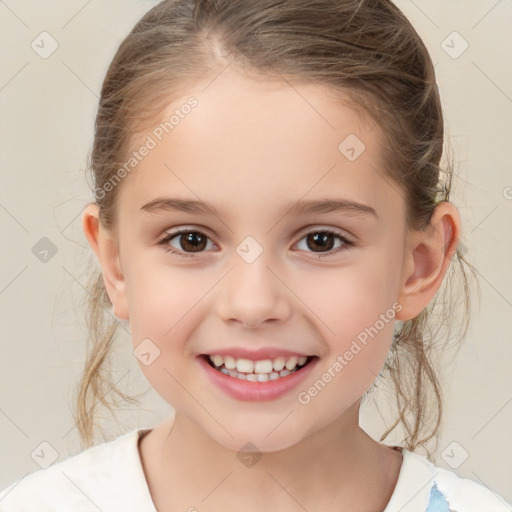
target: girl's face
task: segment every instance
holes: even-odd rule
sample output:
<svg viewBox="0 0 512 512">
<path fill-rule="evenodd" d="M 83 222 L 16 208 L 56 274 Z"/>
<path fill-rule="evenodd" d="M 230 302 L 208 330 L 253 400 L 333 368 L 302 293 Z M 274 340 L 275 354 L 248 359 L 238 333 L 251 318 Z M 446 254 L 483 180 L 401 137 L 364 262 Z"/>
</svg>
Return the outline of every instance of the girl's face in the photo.
<svg viewBox="0 0 512 512">
<path fill-rule="evenodd" d="M 155 390 L 181 414 L 186 416 L 216 441 L 235 450 L 251 441 L 261 452 L 283 449 L 328 426 L 359 400 L 381 372 L 392 339 L 394 311 L 400 311 L 399 295 L 406 278 L 404 268 L 407 235 L 404 200 L 397 185 L 384 174 L 379 149 L 383 139 L 375 123 L 337 102 L 320 85 L 257 82 L 227 70 L 206 87 L 196 87 L 171 103 L 164 116 L 133 145 L 140 161 L 120 185 L 118 200 L 118 241 L 120 273 L 114 303 L 117 316 L 129 317 L 133 344 L 141 369 Z M 291 352 L 318 358 L 302 380 L 281 395 L 265 400 L 245 399 L 231 395 L 212 382 L 200 356 L 236 349 L 251 351 L 273 349 L 275 354 Z M 215 214 L 200 208 L 171 208 L 174 201 L 204 202 Z M 339 208 L 304 209 L 304 205 L 328 200 L 339 202 Z M 185 234 L 168 239 L 177 229 L 183 229 Z M 161 125 L 174 114 L 172 124 Z"/>
</svg>

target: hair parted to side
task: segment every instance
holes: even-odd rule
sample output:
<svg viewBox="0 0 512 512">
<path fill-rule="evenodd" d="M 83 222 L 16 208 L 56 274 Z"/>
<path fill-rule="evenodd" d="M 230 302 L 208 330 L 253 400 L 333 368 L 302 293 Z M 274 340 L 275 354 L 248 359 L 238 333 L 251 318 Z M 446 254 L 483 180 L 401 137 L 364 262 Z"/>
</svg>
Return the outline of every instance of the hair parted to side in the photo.
<svg viewBox="0 0 512 512">
<path fill-rule="evenodd" d="M 433 65 L 425 45 L 403 13 L 389 0 L 165 0 L 147 12 L 122 42 L 109 68 L 102 87 L 89 166 L 94 183 L 95 202 L 100 206 L 100 220 L 105 229 L 116 231 L 116 199 L 121 183 L 108 194 L 104 194 L 104 186 L 122 165 L 130 151 L 134 135 L 159 116 L 176 93 L 186 94 L 186 86 L 217 75 L 228 65 L 263 78 L 322 84 L 344 94 L 371 116 L 387 141 L 382 148 L 384 171 L 405 193 L 409 229 L 421 229 L 427 226 L 437 203 L 449 200 L 453 170 L 451 162 L 441 167 L 444 137 L 443 114 Z M 416 318 L 399 324 L 382 373 L 393 384 L 398 412 L 396 421 L 381 438 L 381 442 L 400 423 L 406 435 L 403 444 L 409 451 L 423 445 L 438 434 L 442 413 L 442 396 L 432 357 L 453 338 L 459 342 L 466 333 L 470 308 L 470 279 L 475 273 L 466 261 L 459 246 L 444 282 L 434 301 Z M 110 408 L 118 403 L 108 393 L 128 399 L 115 385 L 107 370 L 110 350 L 118 325 L 107 312 L 112 307 L 100 273 L 90 277 L 88 320 L 91 342 L 85 369 L 79 385 L 75 415 L 82 443 L 92 446 L 96 400 Z M 463 305 L 463 315 L 455 336 L 452 329 L 454 312 L 457 305 Z"/>
</svg>

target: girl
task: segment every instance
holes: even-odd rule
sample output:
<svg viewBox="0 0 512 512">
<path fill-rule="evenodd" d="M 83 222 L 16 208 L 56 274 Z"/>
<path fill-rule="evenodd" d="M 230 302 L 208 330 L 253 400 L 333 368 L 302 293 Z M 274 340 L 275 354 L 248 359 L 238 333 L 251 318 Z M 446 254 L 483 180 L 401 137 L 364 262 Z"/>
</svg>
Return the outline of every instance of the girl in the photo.
<svg viewBox="0 0 512 512">
<path fill-rule="evenodd" d="M 429 355 L 430 314 L 446 273 L 460 271 L 467 295 L 467 276 L 459 246 L 460 219 L 449 199 L 451 173 L 440 168 L 443 145 L 443 118 L 433 65 L 424 44 L 401 12 L 389 0 L 166 0 L 149 11 L 122 43 L 103 82 L 91 160 L 96 198 L 82 213 L 83 230 L 103 270 L 92 283 L 90 317 L 93 346 L 84 372 L 77 408 L 77 425 L 88 450 L 12 484 L 0 494 L 1 511 L 190 511 L 245 510 L 386 512 L 481 511 L 505 512 L 509 505 L 486 487 L 439 467 L 413 451 L 436 436 L 441 418 L 440 389 Z M 134 354 L 147 380 L 175 411 L 174 417 L 151 429 L 137 429 L 109 442 L 92 447 L 95 404 L 111 389 L 122 394 L 103 373 L 118 324 L 105 324 L 109 308 L 130 326 Z M 359 405 L 385 376 L 394 384 L 400 417 L 380 441 L 400 422 L 406 434 L 402 446 L 389 446 L 374 440 L 359 427 Z M 452 314 L 445 301 L 442 314 Z"/>
</svg>

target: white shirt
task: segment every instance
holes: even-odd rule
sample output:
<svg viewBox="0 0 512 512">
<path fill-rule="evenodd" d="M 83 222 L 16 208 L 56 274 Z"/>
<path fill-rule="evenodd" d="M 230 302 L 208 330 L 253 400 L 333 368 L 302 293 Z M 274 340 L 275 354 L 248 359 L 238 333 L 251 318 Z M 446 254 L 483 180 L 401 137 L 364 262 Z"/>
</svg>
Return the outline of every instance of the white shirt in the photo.
<svg viewBox="0 0 512 512">
<path fill-rule="evenodd" d="M 138 439 L 150 430 L 136 429 L 113 440 L 87 449 L 47 468 L 33 472 L 14 482 L 0 493 L 0 512 L 156 512 L 145 477 L 138 448 Z M 436 466 L 423 457 L 402 448 L 403 460 L 396 486 L 390 501 L 383 512 L 511 512 L 512 508 L 501 498 L 485 487 L 471 480 L 458 477 L 455 473 Z"/>
</svg>

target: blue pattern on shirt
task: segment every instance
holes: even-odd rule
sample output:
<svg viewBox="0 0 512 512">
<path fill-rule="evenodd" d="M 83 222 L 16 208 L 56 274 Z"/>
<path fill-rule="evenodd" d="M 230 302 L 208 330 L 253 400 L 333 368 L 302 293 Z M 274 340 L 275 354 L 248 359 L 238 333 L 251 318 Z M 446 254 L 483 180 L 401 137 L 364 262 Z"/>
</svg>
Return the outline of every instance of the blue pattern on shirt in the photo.
<svg viewBox="0 0 512 512">
<path fill-rule="evenodd" d="M 428 507 L 425 512 L 450 512 L 449 506 L 445 498 L 441 492 L 437 488 L 435 483 L 431 490 Z"/>
</svg>

